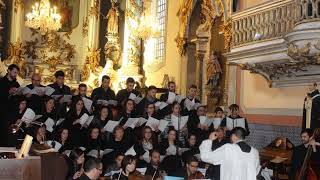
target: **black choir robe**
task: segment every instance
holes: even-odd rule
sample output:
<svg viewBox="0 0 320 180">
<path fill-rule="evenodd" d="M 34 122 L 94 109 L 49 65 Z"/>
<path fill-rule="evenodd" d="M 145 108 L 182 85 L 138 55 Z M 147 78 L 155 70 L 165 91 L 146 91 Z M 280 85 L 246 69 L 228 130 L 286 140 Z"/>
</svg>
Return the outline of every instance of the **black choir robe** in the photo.
<svg viewBox="0 0 320 180">
<path fill-rule="evenodd" d="M 65 85 L 59 86 L 56 82 L 52 84 L 47 85 L 53 88 L 54 89 L 56 90 L 51 94 L 54 95 L 71 95 L 71 91 L 69 86 Z M 59 118 L 64 118 L 66 116 L 67 112 L 67 108 L 68 104 L 66 103 L 60 104 L 58 100 L 57 102 L 56 100 L 55 107 L 59 115 Z"/>
<path fill-rule="evenodd" d="M 97 102 L 99 100 L 115 100 L 115 93 L 112 89 L 108 88 L 109 89 L 105 89 L 102 87 L 97 87 L 99 88 L 94 89 L 91 95 L 91 99 L 93 100 L 93 104 L 94 108 L 98 109 L 99 105 L 98 107 Z"/>
<path fill-rule="evenodd" d="M 311 118 L 311 126 L 310 124 L 311 129 L 320 128 L 320 101 L 319 90 L 316 90 L 309 94 L 311 96 L 309 97 L 314 97 L 313 101 L 312 101 Z M 304 105 L 303 110 L 303 116 L 302 129 L 305 129 L 306 127 L 306 110 Z M 306 101 L 306 97 L 305 100 L 303 101 Z"/>
<path fill-rule="evenodd" d="M 154 179 L 160 178 L 160 170 L 159 166 L 154 166 L 150 163 L 147 163 L 146 168 L 147 168 L 145 174 L 145 176 L 154 177 Z"/>
<path fill-rule="evenodd" d="M 109 140 L 106 146 L 107 149 L 113 149 L 113 151 L 112 152 L 107 154 L 104 156 L 103 157 L 103 162 L 109 164 L 113 162 L 117 154 L 122 153 L 126 153 L 128 149 L 132 147 L 133 143 L 127 137 L 131 135 L 124 134 L 124 137 L 121 139 L 123 140 L 117 141 L 113 136 L 110 141 Z"/>
<path fill-rule="evenodd" d="M 158 100 L 156 97 L 155 99 L 146 97 L 142 99 L 136 107 L 136 111 L 138 116 L 143 116 L 145 112 L 145 108 L 150 104 L 155 104 Z"/>
<path fill-rule="evenodd" d="M 185 104 L 185 100 L 188 98 L 191 102 L 193 99 L 191 99 L 187 97 L 187 98 L 183 99 L 180 103 L 181 107 L 181 115 L 184 116 L 192 114 L 190 113 L 195 113 L 196 111 L 196 109 L 192 110 L 189 111 L 186 107 Z M 199 103 L 200 105 L 201 101 L 196 98 L 194 98 L 194 101 L 195 103 Z"/>
<path fill-rule="evenodd" d="M 188 130 L 188 134 L 194 134 L 196 135 L 199 142 L 202 142 L 202 140 L 207 139 L 212 129 L 213 129 L 213 125 L 209 126 L 208 129 L 209 130 L 202 130 L 199 128 L 198 127 L 198 123 L 199 125 L 200 121 L 199 117 L 196 112 L 191 112 L 189 116 L 187 124 Z"/>
<path fill-rule="evenodd" d="M 27 97 L 28 106 L 33 109 L 36 114 L 40 114 L 42 110 L 42 108 L 44 104 L 44 100 L 45 94 L 44 96 L 40 96 L 36 94 L 32 94 L 28 99 Z M 28 84 L 30 85 L 25 86 L 31 90 L 33 90 L 35 86 L 32 84 Z M 45 87 L 41 85 L 40 85 L 39 87 Z"/>
<path fill-rule="evenodd" d="M 247 120 L 245 117 L 244 119 L 245 121 L 245 128 L 244 128 L 246 131 L 246 135 L 247 137 L 250 133 L 250 132 Z M 227 118 L 224 118 L 221 122 L 220 126 L 222 127 L 226 127 L 227 125 Z M 228 116 L 228 118 L 233 119 L 234 122 L 236 119 L 244 118 L 243 117 L 242 117 L 238 115 L 236 118 L 231 117 L 233 116 Z M 230 135 L 231 130 L 227 130 L 226 135 L 227 139 L 229 139 L 229 138 L 231 134 Z M 235 126 L 235 124 L 233 128 L 237 127 Z"/>
<path fill-rule="evenodd" d="M 14 96 L 9 96 L 9 90 L 14 87 L 16 88 L 20 87 L 19 83 L 15 80 L 11 81 L 10 82 L 6 75 L 0 79 L 0 115 L 1 117 L 6 117 L 10 109 L 14 109 Z M 8 119 L 4 118 L 2 118 L 0 121 L 0 139 L 2 139 L 0 142 L 0 146 L 7 146 L 8 133 L 9 121 Z"/>
<path fill-rule="evenodd" d="M 116 100 L 118 101 L 118 106 L 121 107 L 119 106 L 123 107 L 125 106 L 124 104 L 127 99 L 128 99 L 131 93 L 135 94 L 137 96 L 141 96 L 141 93 L 138 91 L 134 89 L 131 91 L 126 90 L 128 89 L 123 89 L 119 91 L 118 92 L 116 96 Z"/>
</svg>

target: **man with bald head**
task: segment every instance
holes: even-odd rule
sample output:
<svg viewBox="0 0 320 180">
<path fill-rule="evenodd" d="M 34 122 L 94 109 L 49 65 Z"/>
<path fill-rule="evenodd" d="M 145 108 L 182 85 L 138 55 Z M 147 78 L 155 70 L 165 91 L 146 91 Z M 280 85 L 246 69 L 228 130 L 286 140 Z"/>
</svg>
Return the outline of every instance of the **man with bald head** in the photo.
<svg viewBox="0 0 320 180">
<path fill-rule="evenodd" d="M 40 74 L 35 73 L 34 75 L 33 73 L 31 80 L 31 84 L 27 85 L 26 87 L 30 89 L 29 93 L 26 94 L 27 99 L 28 103 L 33 110 L 34 110 L 36 114 L 40 114 L 41 113 L 41 109 L 44 102 L 44 87 L 45 86 L 41 85 L 41 78 Z"/>
</svg>

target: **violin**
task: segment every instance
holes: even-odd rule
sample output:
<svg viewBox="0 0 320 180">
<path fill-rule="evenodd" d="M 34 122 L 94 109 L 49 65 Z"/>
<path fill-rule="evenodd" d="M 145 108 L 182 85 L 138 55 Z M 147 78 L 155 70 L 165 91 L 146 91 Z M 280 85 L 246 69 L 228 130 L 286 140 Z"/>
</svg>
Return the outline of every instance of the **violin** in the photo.
<svg viewBox="0 0 320 180">
<path fill-rule="evenodd" d="M 196 173 L 189 176 L 188 179 L 204 179 L 205 178 L 203 174 L 201 172 L 197 171 Z"/>
<path fill-rule="evenodd" d="M 307 150 L 306 156 L 305 156 L 303 164 L 300 170 L 297 171 L 295 178 L 295 180 L 319 180 L 320 178 L 320 177 L 316 172 L 314 168 L 313 169 L 312 164 L 310 161 L 311 156 L 313 152 L 313 148 L 310 144 Z M 320 128 L 316 128 L 314 132 L 312 138 L 313 139 L 318 139 L 319 137 L 320 132 Z"/>
</svg>

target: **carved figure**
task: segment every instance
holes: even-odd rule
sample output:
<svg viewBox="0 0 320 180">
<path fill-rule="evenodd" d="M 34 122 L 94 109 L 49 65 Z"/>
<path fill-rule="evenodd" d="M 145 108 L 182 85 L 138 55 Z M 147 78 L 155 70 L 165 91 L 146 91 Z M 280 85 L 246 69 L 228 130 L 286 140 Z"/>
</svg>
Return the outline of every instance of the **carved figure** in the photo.
<svg viewBox="0 0 320 180">
<path fill-rule="evenodd" d="M 111 34 L 116 34 L 118 33 L 119 25 L 119 19 L 118 21 L 119 15 L 119 11 L 117 5 L 116 7 L 116 2 L 115 0 L 111 0 L 112 5 L 109 11 L 108 12 L 107 17 L 106 15 L 105 19 L 108 19 L 107 24 L 107 32 Z"/>
</svg>

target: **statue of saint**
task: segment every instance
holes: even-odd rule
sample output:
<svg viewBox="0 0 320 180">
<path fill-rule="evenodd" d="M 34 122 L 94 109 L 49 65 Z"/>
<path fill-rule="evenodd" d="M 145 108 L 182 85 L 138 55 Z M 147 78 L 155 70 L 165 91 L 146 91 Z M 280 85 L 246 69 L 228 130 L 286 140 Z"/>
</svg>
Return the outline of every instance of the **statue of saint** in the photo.
<svg viewBox="0 0 320 180">
<path fill-rule="evenodd" d="M 107 16 L 104 18 L 108 19 L 107 24 L 107 33 L 112 34 L 118 34 L 119 25 L 118 24 L 119 20 L 118 19 L 119 15 L 119 11 L 117 6 L 116 5 L 116 0 L 111 0 L 112 5 L 109 11 L 108 12 Z"/>
<path fill-rule="evenodd" d="M 317 84 L 316 82 L 309 84 L 309 91 L 304 101 L 303 117 L 302 128 L 302 129 L 309 128 L 313 129 L 318 128 L 320 128 L 320 94 L 318 89 L 317 88 Z"/>
<path fill-rule="evenodd" d="M 220 78 L 222 74 L 222 70 L 217 56 L 216 53 L 212 53 L 212 55 L 208 58 L 207 65 L 206 73 L 207 81 L 207 85 L 209 85 L 215 87 L 217 86 Z"/>
</svg>

